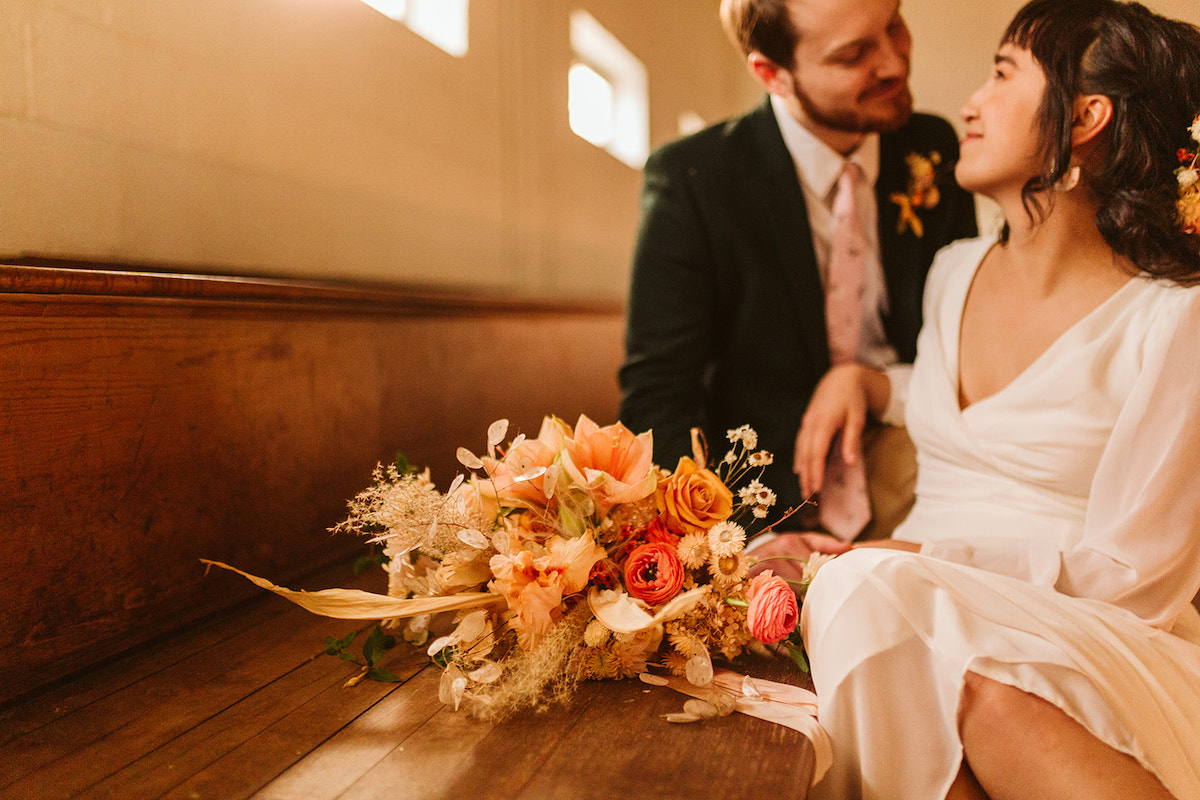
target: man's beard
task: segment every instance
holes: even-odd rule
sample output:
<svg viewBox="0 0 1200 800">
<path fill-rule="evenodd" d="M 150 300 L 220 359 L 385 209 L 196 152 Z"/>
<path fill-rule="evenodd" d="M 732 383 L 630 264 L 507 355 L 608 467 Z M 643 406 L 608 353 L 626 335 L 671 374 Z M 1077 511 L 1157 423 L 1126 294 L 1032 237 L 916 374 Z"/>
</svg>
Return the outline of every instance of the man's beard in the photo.
<svg viewBox="0 0 1200 800">
<path fill-rule="evenodd" d="M 850 133 L 890 132 L 902 127 L 911 117 L 913 106 L 911 91 L 907 85 L 886 101 L 883 113 L 873 112 L 864 113 L 864 107 L 868 104 L 861 104 L 855 108 L 839 109 L 828 109 L 817 106 L 802 88 L 797 76 L 793 73 L 793 90 L 802 110 L 811 121 L 827 129 Z"/>
</svg>

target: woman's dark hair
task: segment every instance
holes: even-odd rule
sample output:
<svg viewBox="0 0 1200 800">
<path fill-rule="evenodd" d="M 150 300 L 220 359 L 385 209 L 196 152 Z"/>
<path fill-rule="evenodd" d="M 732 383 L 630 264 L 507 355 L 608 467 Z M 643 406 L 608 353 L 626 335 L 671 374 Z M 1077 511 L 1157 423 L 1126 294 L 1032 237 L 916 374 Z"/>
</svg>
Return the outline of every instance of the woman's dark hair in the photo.
<svg viewBox="0 0 1200 800">
<path fill-rule="evenodd" d="M 1113 112 L 1098 158 L 1083 165 L 1090 189 L 1100 204 L 1095 223 L 1108 245 L 1147 273 L 1188 285 L 1200 283 L 1200 236 L 1183 232 L 1176 213 L 1178 150 L 1196 148 L 1187 131 L 1200 106 L 1200 29 L 1156 14 L 1139 3 L 1110 0 L 1032 0 L 1016 13 L 1001 41 L 1028 50 L 1045 72 L 1046 88 L 1037 117 L 1044 155 L 1042 174 L 1028 181 L 1022 193 L 1030 219 L 1045 218 L 1045 192 L 1070 169 L 1073 104 L 1077 95 L 1103 94 L 1112 100 Z"/>
</svg>

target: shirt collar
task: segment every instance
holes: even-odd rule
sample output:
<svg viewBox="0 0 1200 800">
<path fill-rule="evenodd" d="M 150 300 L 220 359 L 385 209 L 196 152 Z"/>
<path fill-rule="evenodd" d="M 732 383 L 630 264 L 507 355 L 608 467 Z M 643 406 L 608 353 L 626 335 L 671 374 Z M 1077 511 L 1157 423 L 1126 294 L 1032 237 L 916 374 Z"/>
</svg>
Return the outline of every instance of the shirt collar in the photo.
<svg viewBox="0 0 1200 800">
<path fill-rule="evenodd" d="M 780 98 L 772 94 L 770 98 L 773 111 L 781 131 L 786 146 L 795 164 L 801 182 L 807 190 L 821 198 L 830 198 L 833 194 L 834 187 L 842 171 L 846 158 L 828 146 L 797 121 L 787 110 Z M 858 164 L 870 186 L 874 186 L 880 170 L 880 146 L 878 133 L 869 133 L 849 158 Z"/>
</svg>

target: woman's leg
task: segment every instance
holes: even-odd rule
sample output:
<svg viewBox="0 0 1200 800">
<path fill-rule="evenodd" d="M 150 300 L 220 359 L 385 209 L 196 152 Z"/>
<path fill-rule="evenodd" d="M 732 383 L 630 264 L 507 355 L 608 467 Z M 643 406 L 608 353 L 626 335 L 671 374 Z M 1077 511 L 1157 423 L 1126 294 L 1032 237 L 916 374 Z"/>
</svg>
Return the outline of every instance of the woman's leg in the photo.
<svg viewBox="0 0 1200 800">
<path fill-rule="evenodd" d="M 957 776 L 946 795 L 945 800 L 990 800 L 979 784 L 969 766 L 964 762 Z"/>
<path fill-rule="evenodd" d="M 1077 798 L 1087 800 L 1142 798 L 1149 800 L 1171 800 L 1171 796 L 1158 779 L 1133 758 L 1108 746 L 1052 703 L 1013 687 L 968 671 L 960 708 L 960 730 L 966 761 L 982 789 L 993 800 L 1024 800 Z"/>
</svg>

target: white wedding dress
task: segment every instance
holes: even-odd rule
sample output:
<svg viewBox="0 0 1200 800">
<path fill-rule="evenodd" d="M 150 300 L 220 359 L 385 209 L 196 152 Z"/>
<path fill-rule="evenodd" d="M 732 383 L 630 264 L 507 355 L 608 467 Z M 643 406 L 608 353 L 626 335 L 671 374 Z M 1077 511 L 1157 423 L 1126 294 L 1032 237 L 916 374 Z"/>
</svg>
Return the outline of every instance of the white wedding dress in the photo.
<svg viewBox="0 0 1200 800">
<path fill-rule="evenodd" d="M 943 798 L 963 759 L 956 716 L 965 672 L 970 670 L 1048 699 L 1113 747 L 1145 764 L 1180 800 L 1200 799 L 1200 619 L 1190 601 L 1200 587 L 1200 289 L 1184 289 L 1137 277 L 1065 333 L 1005 389 L 960 411 L 958 403 L 958 345 L 962 307 L 975 272 L 994 237 L 957 242 L 940 253 L 929 276 L 923 328 L 908 390 L 905 419 L 919 454 L 918 501 L 894 538 L 923 543 L 920 554 L 872 549 L 854 550 L 823 567 L 803 604 L 802 625 L 819 702 L 819 720 L 833 740 L 834 765 L 811 795 L 816 798 Z"/>
</svg>

